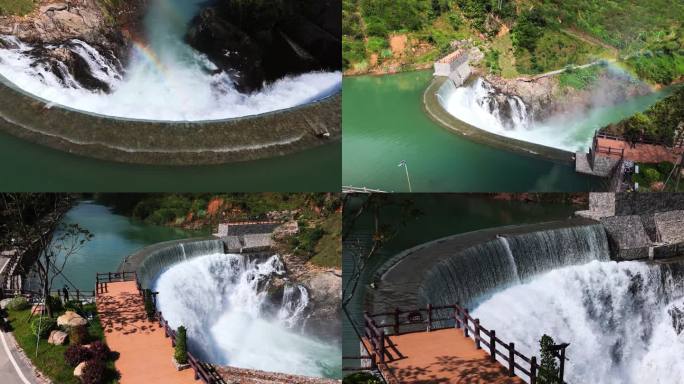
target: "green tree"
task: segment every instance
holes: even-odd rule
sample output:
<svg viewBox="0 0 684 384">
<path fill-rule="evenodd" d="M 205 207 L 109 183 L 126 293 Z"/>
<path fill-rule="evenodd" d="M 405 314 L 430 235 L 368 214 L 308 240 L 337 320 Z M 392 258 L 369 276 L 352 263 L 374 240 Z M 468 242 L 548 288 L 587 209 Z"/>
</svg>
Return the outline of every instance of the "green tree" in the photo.
<svg viewBox="0 0 684 384">
<path fill-rule="evenodd" d="M 556 362 L 556 358 L 550 349 L 555 343 L 552 337 L 544 334 L 540 340 L 540 350 L 541 358 L 537 383 L 546 384 L 558 384 L 559 370 Z"/>
</svg>

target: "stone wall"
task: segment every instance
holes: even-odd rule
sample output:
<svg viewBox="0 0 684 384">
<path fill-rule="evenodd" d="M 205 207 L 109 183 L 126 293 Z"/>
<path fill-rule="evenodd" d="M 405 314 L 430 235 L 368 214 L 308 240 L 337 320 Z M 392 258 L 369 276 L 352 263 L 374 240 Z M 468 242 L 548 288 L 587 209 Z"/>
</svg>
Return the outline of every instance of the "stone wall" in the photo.
<svg viewBox="0 0 684 384">
<path fill-rule="evenodd" d="M 677 210 L 684 210 L 684 193 L 617 193 L 615 196 L 616 215 L 628 215 L 649 214 Z"/>
<path fill-rule="evenodd" d="M 657 237 L 658 241 L 674 244 L 684 242 L 684 210 L 680 210 L 676 211 L 673 211 L 653 214 L 654 222 L 657 233 Z"/>
<path fill-rule="evenodd" d="M 612 256 L 617 259 L 628 260 L 640 259 L 649 257 L 649 248 L 652 243 L 643 225 L 641 217 L 637 215 L 629 216 L 616 216 L 603 218 L 601 221 L 607 233 Z"/>
</svg>

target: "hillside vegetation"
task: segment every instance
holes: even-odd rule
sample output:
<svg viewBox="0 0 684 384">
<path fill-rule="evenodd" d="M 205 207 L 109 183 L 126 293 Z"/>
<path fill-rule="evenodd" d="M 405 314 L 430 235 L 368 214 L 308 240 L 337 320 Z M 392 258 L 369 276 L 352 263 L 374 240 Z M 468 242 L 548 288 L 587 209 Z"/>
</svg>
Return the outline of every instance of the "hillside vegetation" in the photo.
<svg viewBox="0 0 684 384">
<path fill-rule="evenodd" d="M 684 123 L 684 87 L 680 86 L 674 90 L 671 95 L 659 101 L 642 113 L 638 113 L 616 124 L 610 125 L 604 128 L 605 132 L 613 134 L 622 135 L 631 140 L 637 141 L 641 139 L 649 140 L 663 143 L 671 147 L 678 135 L 684 134 L 684 128 L 679 128 Z M 678 132 L 678 129 L 682 129 L 682 132 Z"/>
<path fill-rule="evenodd" d="M 563 1 L 519 0 L 343 0 L 343 44 L 344 68 L 347 73 L 392 72 L 429 66 L 435 59 L 449 52 L 453 41 L 468 39 L 486 53 L 482 69 L 508 77 L 524 74 L 536 74 L 602 59 L 620 60 L 630 69 L 641 77 L 657 83 L 667 84 L 684 76 L 684 32 L 681 24 L 684 19 L 684 2 L 660 0 L 644 2 L 625 0 L 602 1 L 592 0 Z"/>
<path fill-rule="evenodd" d="M 27 14 L 31 12 L 34 8 L 38 1 L 30 0 L 0 0 L 0 16 L 18 15 L 22 16 Z"/>
</svg>

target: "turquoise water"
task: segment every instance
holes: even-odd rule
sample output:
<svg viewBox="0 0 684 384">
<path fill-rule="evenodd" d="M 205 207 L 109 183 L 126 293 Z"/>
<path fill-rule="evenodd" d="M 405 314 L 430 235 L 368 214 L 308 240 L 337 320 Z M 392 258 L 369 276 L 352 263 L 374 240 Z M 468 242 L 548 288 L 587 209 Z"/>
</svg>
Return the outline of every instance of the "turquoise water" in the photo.
<svg viewBox="0 0 684 384">
<path fill-rule="evenodd" d="M 431 80 L 431 73 L 426 71 L 376 77 L 366 76 L 345 78 L 343 82 L 343 185 L 362 186 L 390 191 L 408 192 L 408 185 L 404 169 L 397 166 L 401 160 L 407 160 L 413 191 L 424 192 L 553 191 L 585 191 L 601 189 L 601 181 L 574 173 L 573 166 L 530 157 L 475 143 L 446 130 L 432 122 L 422 110 L 422 95 Z"/>
<path fill-rule="evenodd" d="M 91 159 L 70 154 L 25 141 L 0 132 L 0 190 L 10 192 L 34 191 L 87 192 L 245 192 L 280 191 L 284 192 L 309 191 L 323 192 L 339 190 L 341 175 L 341 145 L 331 144 L 287 156 L 248 162 L 210 166 L 195 166 L 181 167 L 126 164 Z"/>
<path fill-rule="evenodd" d="M 84 247 L 66 260 L 64 275 L 78 289 L 86 291 L 93 291 L 95 284 L 95 273 L 100 272 L 115 272 L 125 257 L 146 246 L 164 241 L 206 235 L 206 233 L 187 231 L 179 229 L 146 224 L 116 213 L 111 208 L 94 201 L 80 201 L 71 208 L 63 218 L 64 224 L 77 224 L 83 228 L 88 230 L 94 235 L 91 241 L 85 243 Z M 53 290 L 61 289 L 66 283 L 64 279 L 58 276 L 52 286 Z M 58 265 L 65 260 L 61 258 L 57 260 Z M 60 235 L 56 234 L 55 239 Z"/>
</svg>

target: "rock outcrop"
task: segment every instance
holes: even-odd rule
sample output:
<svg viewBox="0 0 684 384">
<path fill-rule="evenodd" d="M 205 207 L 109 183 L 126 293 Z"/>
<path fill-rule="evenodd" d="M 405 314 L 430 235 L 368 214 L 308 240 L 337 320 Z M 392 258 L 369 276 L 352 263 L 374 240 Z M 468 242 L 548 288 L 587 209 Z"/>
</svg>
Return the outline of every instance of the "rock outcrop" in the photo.
<svg viewBox="0 0 684 384">
<path fill-rule="evenodd" d="M 532 79 L 525 78 L 507 79 L 494 75 L 485 75 L 485 80 L 504 96 L 511 95 L 520 97 L 528 108 L 534 120 L 541 121 L 553 117 L 576 114 L 597 106 L 608 106 L 636 96 L 648 94 L 651 90 L 647 84 L 635 81 L 625 73 L 608 67 L 601 71 L 596 81 L 584 89 L 578 89 L 560 86 L 558 76 L 545 76 Z"/>
<path fill-rule="evenodd" d="M 312 272 L 300 278 L 300 283 L 306 287 L 309 293 L 310 305 L 308 323 L 310 325 L 312 333 L 329 340 L 338 340 L 341 334 L 342 302 L 342 286 L 341 271 L 318 271 Z"/>
<path fill-rule="evenodd" d="M 48 343 L 50 344 L 57 345 L 64 345 L 68 336 L 65 332 L 57 330 L 53 330 L 50 334 L 48 339 Z"/>
<path fill-rule="evenodd" d="M 87 320 L 82 317 L 76 313 L 72 311 L 67 311 L 62 315 L 57 318 L 57 325 L 60 327 L 64 327 L 66 328 L 78 326 L 83 326 L 87 324 Z"/>
<path fill-rule="evenodd" d="M 341 0 L 301 0 L 262 2 L 241 2 L 229 0 L 221 0 L 202 10 L 192 22 L 187 37 L 189 44 L 199 51 L 206 54 L 220 69 L 233 74 L 237 89 L 243 92 L 251 92 L 261 89 L 265 84 L 289 75 L 319 70 L 340 70 L 342 61 L 341 54 L 341 22 L 340 18 Z"/>
<path fill-rule="evenodd" d="M 35 60 L 33 65 L 41 66 L 52 73 L 68 87 L 78 86 L 91 90 L 109 91 L 109 86 L 92 72 L 99 70 L 109 70 L 113 76 L 122 70 L 122 64 L 128 57 L 130 38 L 141 26 L 145 0 L 136 0 L 117 2 L 113 5 L 99 0 L 76 0 L 66 1 L 42 0 L 30 14 L 22 17 L 16 16 L 0 17 L 0 36 L 0 48 L 13 49 L 22 44 L 30 47 L 22 46 L 24 51 Z M 94 70 L 88 60 L 95 63 L 102 59 L 107 63 Z"/>
</svg>

